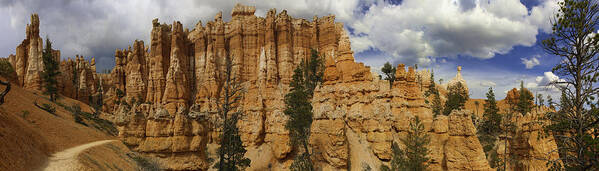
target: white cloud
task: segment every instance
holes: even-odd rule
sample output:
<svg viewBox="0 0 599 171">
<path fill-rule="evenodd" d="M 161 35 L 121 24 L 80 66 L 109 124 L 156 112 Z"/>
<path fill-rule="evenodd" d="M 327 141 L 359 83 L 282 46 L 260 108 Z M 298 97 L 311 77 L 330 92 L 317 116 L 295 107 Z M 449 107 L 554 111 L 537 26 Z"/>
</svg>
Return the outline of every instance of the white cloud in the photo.
<svg viewBox="0 0 599 171">
<path fill-rule="evenodd" d="M 256 7 L 256 15 L 264 16 L 269 9 L 274 8 L 279 12 L 285 8 L 290 16 L 311 20 L 313 16 L 336 15 L 337 21 L 345 23 L 346 27 L 352 28 L 354 33 L 350 35 L 353 50 L 357 53 L 373 49 L 379 50 L 391 57 L 391 62 L 401 62 L 409 65 L 417 63 L 423 66 L 434 61 L 436 57 L 454 57 L 462 55 L 468 55 L 483 59 L 491 58 L 498 54 L 508 53 L 513 47 L 519 45 L 530 46 L 535 43 L 538 30 L 549 31 L 550 27 L 548 20 L 554 13 L 557 0 L 543 0 L 538 6 L 532 7 L 530 11 L 518 0 L 492 0 L 488 1 L 472 0 L 404 0 L 400 5 L 393 5 L 381 0 L 369 0 L 365 1 L 353 0 L 300 0 L 259 1 L 253 0 L 225 1 L 197 1 L 191 0 L 169 1 L 152 1 L 140 0 L 120 1 L 116 0 L 96 1 L 81 1 L 59 0 L 55 1 L 33 0 L 2 0 L 0 4 L 0 9 L 6 13 L 11 27 L 18 32 L 1 30 L 3 32 L 25 36 L 24 29 L 29 20 L 29 14 L 36 12 L 40 14 L 42 36 L 49 35 L 57 48 L 62 50 L 63 57 L 80 54 L 104 59 L 96 59 L 99 65 L 112 66 L 114 49 L 126 47 L 136 39 L 144 40 L 148 45 L 152 19 L 159 18 L 161 22 L 170 23 L 176 20 L 182 22 L 184 27 L 191 28 L 200 20 L 204 22 L 211 20 L 218 11 L 222 10 L 224 19 L 229 20 L 231 10 L 237 2 Z M 22 39 L 11 39 L 15 47 Z M 14 47 L 1 49 L 11 49 L 12 52 L 3 52 L 4 56 L 14 52 Z"/>
<path fill-rule="evenodd" d="M 366 37 L 364 36 L 358 37 L 360 36 L 351 36 L 350 38 L 352 51 L 353 50 L 357 52 L 360 52 L 374 48 L 374 45 L 372 41 Z"/>
<path fill-rule="evenodd" d="M 25 27 L 29 20 L 30 13 L 38 13 L 40 17 L 40 24 L 41 36 L 49 35 L 54 47 L 61 50 L 63 58 L 70 57 L 79 54 L 89 57 L 95 57 L 100 69 L 114 66 L 114 49 L 119 48 L 125 48 L 137 39 L 144 40 L 145 44 L 149 45 L 150 34 L 152 26 L 151 21 L 158 17 L 160 22 L 170 24 L 174 21 L 180 21 L 185 28 L 192 28 L 199 21 L 206 22 L 212 20 L 216 13 L 222 10 L 224 20 L 230 20 L 230 13 L 236 3 L 256 6 L 256 15 L 264 16 L 269 9 L 276 8 L 279 13 L 285 8 L 290 16 L 311 20 L 314 15 L 319 17 L 335 13 L 337 21 L 347 22 L 353 19 L 355 9 L 359 4 L 359 0 L 309 0 L 297 1 L 293 0 L 277 1 L 260 1 L 250 0 L 228 1 L 197 1 L 193 0 L 163 1 L 131 0 L 125 1 L 115 0 L 93 1 L 82 1 L 60 0 L 53 1 L 39 0 L 0 0 L 0 10 L 9 15 L 1 18 L 9 20 L 11 30 L 0 30 L 0 32 L 10 34 L 18 34 L 20 38 L 11 39 L 9 48 L 2 47 L 0 56 L 7 56 L 14 52 L 14 48 L 25 38 Z"/>
<path fill-rule="evenodd" d="M 531 46 L 536 42 L 536 36 L 539 30 L 547 31 L 546 27 L 549 22 L 549 17 L 555 9 L 555 0 L 547 0 L 531 9 L 530 14 L 526 7 L 518 0 L 463 1 L 456 0 L 452 1 L 426 0 L 405 0 L 399 5 L 392 5 L 382 2 L 373 4 L 365 14 L 357 16 L 359 19 L 350 24 L 355 29 L 354 34 L 366 36 L 372 43 L 374 47 L 393 56 L 397 60 L 409 64 L 416 63 L 425 64 L 431 61 L 426 59 L 430 57 L 455 57 L 461 55 L 467 55 L 483 59 L 493 58 L 497 54 L 506 54 L 516 45 Z M 358 53 L 365 48 L 353 49 Z"/>
<path fill-rule="evenodd" d="M 560 91 L 559 90 L 557 86 L 552 84 L 553 83 L 557 81 L 563 81 L 565 80 L 559 78 L 558 76 L 551 72 L 543 72 L 545 73 L 541 76 L 537 76 L 534 80 L 527 83 L 525 87 L 533 91 L 540 93 L 548 94 L 554 96 L 554 97 L 558 97 Z"/>
<path fill-rule="evenodd" d="M 545 32 L 549 33 L 550 31 L 551 33 L 551 23 L 549 22 L 557 13 L 557 9 L 559 9 L 559 7 L 557 3 L 560 1 L 556 0 L 543 0 L 540 5 L 536 6 L 531 9 L 529 18 L 528 19 L 530 23 L 537 26 Z"/>
<path fill-rule="evenodd" d="M 524 64 L 526 68 L 527 69 L 531 69 L 536 66 L 539 65 L 540 65 L 540 61 L 538 59 L 539 55 L 536 55 L 534 56 L 529 59 L 525 58 L 521 58 L 522 62 L 522 64 Z"/>
<path fill-rule="evenodd" d="M 496 83 L 492 81 L 481 81 L 480 84 L 480 86 L 488 87 L 492 87 L 496 86 Z"/>
</svg>

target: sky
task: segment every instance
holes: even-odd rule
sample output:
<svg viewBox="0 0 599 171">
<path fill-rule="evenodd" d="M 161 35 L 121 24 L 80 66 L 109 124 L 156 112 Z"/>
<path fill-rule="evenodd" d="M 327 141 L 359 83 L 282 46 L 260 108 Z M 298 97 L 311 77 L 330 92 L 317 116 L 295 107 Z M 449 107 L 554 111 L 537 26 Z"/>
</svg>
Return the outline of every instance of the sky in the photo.
<svg viewBox="0 0 599 171">
<path fill-rule="evenodd" d="M 276 8 L 278 13 L 285 8 L 292 17 L 310 19 L 314 16 L 322 16 L 334 14 L 337 22 L 342 22 L 349 34 L 356 61 L 369 65 L 374 72 L 379 72 L 385 61 L 394 64 L 418 65 L 420 69 L 434 70 L 436 79 L 442 79 L 446 82 L 455 76 L 457 65 L 462 66 L 462 74 L 470 89 L 471 98 L 485 98 L 485 94 L 489 87 L 494 87 L 498 99 L 504 98 L 507 91 L 520 85 L 520 81 L 524 81 L 525 86 L 537 93 L 550 94 L 556 99 L 560 94 L 553 88 L 544 85 L 560 78 L 550 71 L 560 59 L 544 52 L 540 44 L 551 32 L 551 20 L 557 11 L 557 0 L 344 0 L 236 0 L 232 1 L 216 0 L 212 1 L 192 0 L 166 1 L 132 0 L 0 0 L 0 51 L 0 58 L 15 53 L 15 48 L 25 37 L 25 28 L 31 13 L 38 13 L 40 17 L 40 36 L 49 36 L 55 49 L 60 49 L 63 59 L 79 54 L 87 58 L 96 57 L 98 72 L 114 67 L 114 51 L 118 48 L 125 48 L 136 40 L 143 40 L 149 45 L 152 19 L 157 18 L 164 23 L 181 22 L 185 28 L 192 28 L 199 21 L 205 22 L 213 19 L 217 12 L 222 11 L 224 21 L 231 20 L 230 12 L 237 3 L 256 6 L 256 15 L 264 17 L 269 9 Z"/>
</svg>

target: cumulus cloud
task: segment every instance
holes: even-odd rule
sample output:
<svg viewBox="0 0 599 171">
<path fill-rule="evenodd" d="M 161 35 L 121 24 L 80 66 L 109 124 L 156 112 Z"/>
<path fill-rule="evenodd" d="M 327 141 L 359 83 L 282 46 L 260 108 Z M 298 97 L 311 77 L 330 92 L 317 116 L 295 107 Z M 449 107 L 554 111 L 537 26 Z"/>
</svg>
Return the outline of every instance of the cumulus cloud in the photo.
<svg viewBox="0 0 599 171">
<path fill-rule="evenodd" d="M 537 55 L 535 56 L 534 56 L 528 59 L 526 58 L 521 58 L 522 64 L 524 64 L 526 68 L 527 69 L 531 69 L 536 66 L 539 65 L 540 65 L 540 61 L 538 59 L 539 56 Z"/>
<path fill-rule="evenodd" d="M 493 58 L 496 54 L 506 54 L 516 45 L 531 46 L 536 42 L 536 36 L 539 30 L 547 31 L 547 24 L 556 7 L 556 0 L 546 0 L 534 7 L 530 11 L 518 0 L 499 0 L 483 1 L 461 0 L 446 1 L 430 0 L 404 0 L 400 5 L 394 5 L 383 2 L 375 3 L 357 20 L 352 23 L 351 27 L 355 29 L 354 34 L 369 38 L 373 46 L 393 56 L 404 63 L 418 63 L 425 64 L 432 61 L 427 57 L 455 57 L 465 55 L 483 59 Z M 364 50 L 364 48 L 359 48 L 355 51 Z"/>
<path fill-rule="evenodd" d="M 10 28 L 6 27 L 0 27 L 0 32 L 8 34 L 16 34 L 20 36 L 12 38 L 2 45 L 11 47 L 0 47 L 1 56 L 7 56 L 11 53 L 15 53 L 14 49 L 25 37 L 25 26 L 29 21 L 30 13 L 38 13 L 40 17 L 41 36 L 48 35 L 53 42 L 54 48 L 61 49 L 63 58 L 70 57 L 79 54 L 89 57 L 95 57 L 99 70 L 110 68 L 114 65 L 114 51 L 118 48 L 125 48 L 137 39 L 143 40 L 148 46 L 153 19 L 158 17 L 160 22 L 170 24 L 174 21 L 180 21 L 187 28 L 192 28 L 199 20 L 205 23 L 213 18 L 218 11 L 222 11 L 224 20 L 229 20 L 231 11 L 237 2 L 244 4 L 256 6 L 256 15 L 264 16 L 269 9 L 276 8 L 278 13 L 285 8 L 290 16 L 305 18 L 311 20 L 313 16 L 323 16 L 331 14 L 335 14 L 338 21 L 348 21 L 352 19 L 356 7 L 360 5 L 357 0 L 338 1 L 334 0 L 276 1 L 262 1 L 258 2 L 254 0 L 226 1 L 197 1 L 193 0 L 165 1 L 132 0 L 124 1 L 115 0 L 93 1 L 82 1 L 60 0 L 55 1 L 37 0 L 0 0 L 0 14 L 7 14 L 0 16 L 0 20 L 10 24 Z"/>
<path fill-rule="evenodd" d="M 148 45 L 152 19 L 159 18 L 161 22 L 169 23 L 180 20 L 186 28 L 192 28 L 197 22 L 212 20 L 215 14 L 222 9 L 224 19 L 229 20 L 231 11 L 236 3 L 256 6 L 256 15 L 264 16 L 269 9 L 287 10 L 289 15 L 310 20 L 314 16 L 336 15 L 336 19 L 352 31 L 350 36 L 352 47 L 356 53 L 372 50 L 379 51 L 391 57 L 393 63 L 401 62 L 409 65 L 416 64 L 426 65 L 435 61 L 436 57 L 472 56 L 482 59 L 492 58 L 497 54 L 508 53 L 516 45 L 531 46 L 536 42 L 535 37 L 539 30 L 550 31 L 549 18 L 554 14 L 557 0 L 542 0 L 538 5 L 528 9 L 518 0 L 492 0 L 488 1 L 470 0 L 404 0 L 399 3 L 379 0 L 301 0 L 260 1 L 252 0 L 226 1 L 197 1 L 191 0 L 169 1 L 154 1 L 138 0 L 122 1 L 116 0 L 94 1 L 82 1 L 60 0 L 55 1 L 35 0 L 0 0 L 0 20 L 7 22 L 12 29 L 0 28 L 0 32 L 20 35 L 22 38 L 9 37 L 8 44 L 14 44 L 10 48 L 0 47 L 1 57 L 14 52 L 14 47 L 25 37 L 24 29 L 29 20 L 29 15 L 34 12 L 40 14 L 42 36 L 49 35 L 57 48 L 62 50 L 63 58 L 77 54 L 96 57 L 98 68 L 110 68 L 114 62 L 113 55 L 115 48 L 124 48 L 137 39 L 144 40 Z"/>
<path fill-rule="evenodd" d="M 526 84 L 526 88 L 536 91 L 549 93 L 550 94 L 557 94 L 559 91 L 558 87 L 555 86 L 557 85 L 553 85 L 551 84 L 559 81 L 563 81 L 565 80 L 558 78 L 560 77 L 551 72 L 543 72 L 545 73 L 541 76 L 537 76 L 534 80 L 534 82 L 530 82 Z"/>
</svg>

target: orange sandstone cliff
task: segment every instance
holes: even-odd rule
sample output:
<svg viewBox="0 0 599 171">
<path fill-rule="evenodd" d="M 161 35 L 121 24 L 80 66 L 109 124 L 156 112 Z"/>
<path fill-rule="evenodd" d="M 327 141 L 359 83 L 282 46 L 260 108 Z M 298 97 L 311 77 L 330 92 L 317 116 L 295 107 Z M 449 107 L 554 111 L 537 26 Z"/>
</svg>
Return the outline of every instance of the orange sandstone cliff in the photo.
<svg viewBox="0 0 599 171">
<path fill-rule="evenodd" d="M 311 128 L 310 145 L 316 167 L 325 170 L 360 170 L 367 167 L 377 169 L 383 164 L 387 164 L 392 157 L 391 144 L 407 133 L 410 120 L 417 116 L 422 120 L 431 138 L 430 170 L 491 170 L 476 134 L 470 111 L 455 111 L 448 116 L 433 117 L 430 107 L 425 101 L 424 92 L 428 86 L 428 71 L 417 71 L 400 63 L 396 72 L 396 80 L 390 89 L 387 80 L 381 80 L 362 63 L 355 62 L 348 35 L 341 23 L 335 22 L 335 16 L 314 17 L 311 21 L 290 17 L 285 10 L 278 13 L 272 8 L 264 18 L 254 15 L 255 7 L 236 5 L 231 14 L 231 21 L 223 21 L 221 12 L 206 23 L 198 22 L 192 30 L 184 29 L 181 23 L 163 24 L 156 19 L 152 21 L 151 40 L 148 44 L 137 40 L 128 48 L 115 50 L 115 66 L 109 74 L 96 74 L 94 60 L 86 61 L 81 57 L 61 62 L 61 94 L 88 103 L 92 96 L 102 95 L 104 112 L 113 113 L 111 117 L 119 131 L 118 137 L 134 151 L 160 158 L 163 165 L 172 170 L 205 170 L 210 168 L 210 160 L 216 157 L 214 148 L 220 131 L 217 127 L 222 121 L 217 115 L 216 101 L 224 72 L 224 60 L 227 55 L 233 58 L 233 74 L 242 81 L 246 91 L 242 100 L 243 114 L 237 125 L 240 129 L 241 139 L 248 150 L 246 154 L 252 161 L 249 170 L 287 170 L 294 154 L 285 125 L 288 118 L 284 113 L 284 96 L 288 91 L 293 69 L 311 56 L 311 49 L 317 50 L 324 60 L 324 82 L 316 88 L 312 101 L 314 118 Z M 9 60 L 16 69 L 20 85 L 31 90 L 40 90 L 38 73 L 42 42 L 38 35 L 29 32 L 38 32 L 39 19 L 34 14 L 31 26 L 27 27 L 27 37 L 17 49 L 17 54 L 10 56 Z M 520 144 L 524 151 L 534 149 L 534 144 Z"/>
</svg>

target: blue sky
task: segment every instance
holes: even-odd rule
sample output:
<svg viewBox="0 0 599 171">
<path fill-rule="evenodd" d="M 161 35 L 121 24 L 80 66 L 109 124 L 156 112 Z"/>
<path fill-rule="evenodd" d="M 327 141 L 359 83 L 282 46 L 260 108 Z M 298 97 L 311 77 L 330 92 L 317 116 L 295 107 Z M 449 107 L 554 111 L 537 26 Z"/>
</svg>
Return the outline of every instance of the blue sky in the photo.
<svg viewBox="0 0 599 171">
<path fill-rule="evenodd" d="M 113 0 L 92 1 L 74 0 L 47 1 L 43 0 L 0 0 L 0 33 L 4 39 L 0 43 L 0 57 L 15 53 L 15 48 L 25 37 L 25 26 L 29 21 L 29 15 L 34 12 L 39 13 L 41 22 L 41 36 L 49 35 L 54 42 L 54 46 L 62 51 L 63 58 L 71 57 L 77 54 L 96 58 L 99 71 L 111 68 L 114 64 L 114 49 L 125 48 L 138 38 L 149 43 L 152 19 L 159 18 L 161 22 L 181 21 L 186 28 L 191 28 L 199 21 L 205 22 L 212 19 L 218 11 L 223 11 L 224 20 L 230 20 L 230 12 L 236 3 L 257 6 L 256 15 L 263 16 L 270 8 L 286 9 L 291 16 L 311 19 L 313 15 L 322 16 L 335 13 L 337 22 L 343 22 L 350 36 L 355 59 L 368 65 L 376 72 L 387 60 L 393 64 L 404 63 L 408 65 L 418 64 L 420 68 L 433 69 L 437 79 L 449 80 L 454 76 L 458 64 L 464 68 L 462 74 L 468 83 L 473 98 L 483 98 L 488 86 L 496 88 L 498 98 L 503 98 L 507 90 L 518 86 L 522 79 L 528 88 L 546 94 L 556 94 L 555 90 L 543 88 L 547 82 L 559 78 L 550 72 L 552 67 L 560 59 L 546 54 L 538 43 L 547 37 L 550 30 L 550 18 L 555 14 L 557 0 L 394 0 L 390 1 L 374 0 L 292 0 L 269 1 L 249 0 L 225 1 L 203 1 L 183 0 L 179 1 Z"/>
</svg>

